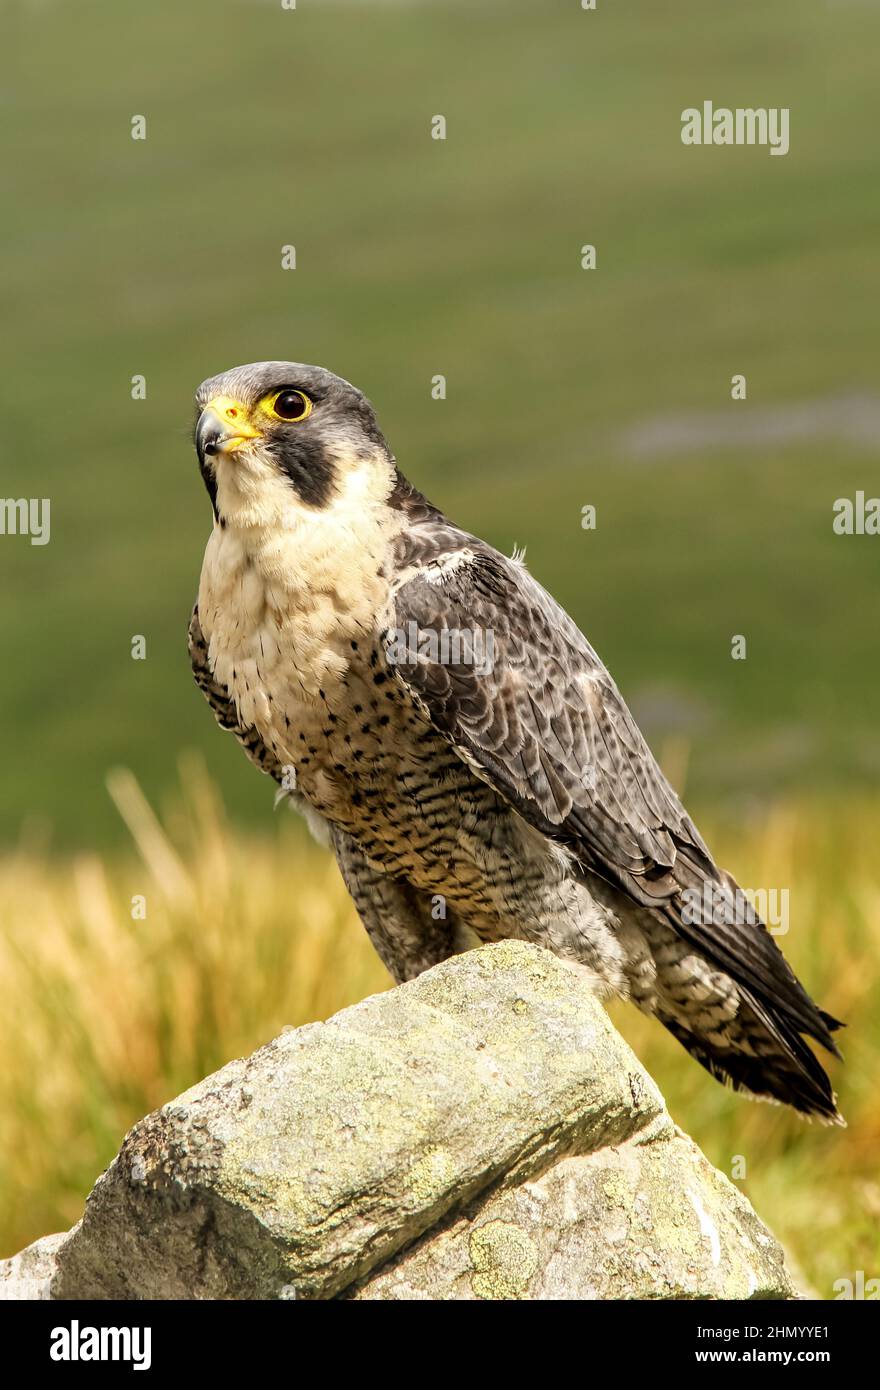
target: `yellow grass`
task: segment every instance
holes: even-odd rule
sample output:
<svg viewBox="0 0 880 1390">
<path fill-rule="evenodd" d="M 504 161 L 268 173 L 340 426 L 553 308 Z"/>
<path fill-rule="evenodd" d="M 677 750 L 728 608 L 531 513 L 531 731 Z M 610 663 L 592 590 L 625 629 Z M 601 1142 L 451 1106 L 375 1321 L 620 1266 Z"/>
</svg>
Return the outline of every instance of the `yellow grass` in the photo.
<svg viewBox="0 0 880 1390">
<path fill-rule="evenodd" d="M 198 762 L 183 768 L 181 800 L 160 823 L 128 773 L 114 773 L 110 789 L 132 833 L 136 854 L 107 860 L 91 855 L 60 863 L 23 850 L 0 863 L 0 1254 L 11 1253 L 39 1235 L 65 1228 L 78 1219 L 86 1193 L 134 1121 L 235 1056 L 249 1052 L 285 1027 L 321 1018 L 391 983 L 358 923 L 330 854 L 307 841 L 294 817 L 280 809 L 261 838 L 231 832 L 213 786 Z M 848 1065 L 831 1064 L 849 1126 L 845 1131 L 806 1124 L 781 1109 L 752 1104 L 720 1088 L 657 1026 L 621 1005 L 612 1014 L 664 1091 L 674 1115 L 719 1167 L 737 1180 L 789 1250 L 804 1280 L 821 1297 L 835 1297 L 835 1280 L 880 1277 L 880 1110 L 875 1097 L 880 1040 L 876 963 L 880 944 L 880 812 L 875 804 L 781 807 L 745 825 L 708 827 L 717 855 L 745 884 L 790 888 L 791 930 L 780 944 L 822 1005 L 849 1024 L 841 1039 Z"/>
</svg>

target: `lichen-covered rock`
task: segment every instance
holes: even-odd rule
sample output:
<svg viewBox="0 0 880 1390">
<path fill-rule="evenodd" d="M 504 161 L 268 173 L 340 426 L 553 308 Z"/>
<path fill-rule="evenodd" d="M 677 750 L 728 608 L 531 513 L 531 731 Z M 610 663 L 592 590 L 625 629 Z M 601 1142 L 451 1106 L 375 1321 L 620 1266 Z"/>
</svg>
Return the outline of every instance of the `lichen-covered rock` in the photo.
<svg viewBox="0 0 880 1390">
<path fill-rule="evenodd" d="M 564 1158 L 541 1174 L 479 1200 L 401 1254 L 349 1296 L 361 1299 L 568 1299 L 671 1298 L 716 1299 L 777 1298 L 794 1297 L 779 1248 L 742 1195 L 708 1163 L 690 1139 L 668 1123 L 655 1124 L 623 1144 L 589 1154 Z"/>
<path fill-rule="evenodd" d="M 40 1268 L 54 1298 L 591 1298 L 791 1296 L 780 1252 L 747 1203 L 674 1127 L 654 1086 L 573 968 L 534 946 L 508 941 L 458 956 L 403 986 L 365 1001 L 323 1023 L 288 1031 L 244 1061 L 235 1061 L 136 1125 L 89 1198 L 83 1220 L 52 1253 L 56 1272 Z"/>
</svg>

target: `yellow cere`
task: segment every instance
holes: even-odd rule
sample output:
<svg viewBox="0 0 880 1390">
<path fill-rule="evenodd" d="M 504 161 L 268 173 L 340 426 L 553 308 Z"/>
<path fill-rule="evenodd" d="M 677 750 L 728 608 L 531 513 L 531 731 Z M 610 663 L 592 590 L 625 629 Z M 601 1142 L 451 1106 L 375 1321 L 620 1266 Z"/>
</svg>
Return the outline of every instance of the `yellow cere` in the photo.
<svg viewBox="0 0 880 1390">
<path fill-rule="evenodd" d="M 236 435 L 242 438 L 257 438 L 260 432 L 253 428 L 248 421 L 248 413 L 246 407 L 232 397 L 218 396 L 210 400 L 205 408 L 213 411 L 230 429 L 234 429 Z"/>
</svg>

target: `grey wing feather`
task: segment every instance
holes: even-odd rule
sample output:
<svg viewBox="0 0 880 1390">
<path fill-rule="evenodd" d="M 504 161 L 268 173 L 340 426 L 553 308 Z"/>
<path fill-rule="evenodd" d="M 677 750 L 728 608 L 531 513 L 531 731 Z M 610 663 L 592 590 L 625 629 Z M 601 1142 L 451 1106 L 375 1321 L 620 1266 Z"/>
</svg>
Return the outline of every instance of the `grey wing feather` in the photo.
<svg viewBox="0 0 880 1390">
<path fill-rule="evenodd" d="M 450 631 L 491 633 L 491 661 L 446 663 L 423 657 L 394 662 L 393 672 L 427 711 L 434 726 L 446 736 L 464 758 L 536 828 L 571 851 L 582 867 L 616 885 L 636 904 L 662 913 L 677 933 L 829 1048 L 836 1052 L 829 1030 L 836 1022 L 817 1010 L 760 921 L 728 923 L 723 912 L 709 925 L 689 921 L 683 906 L 686 891 L 701 895 L 708 880 L 724 898 L 733 898 L 734 882 L 718 869 L 694 824 L 658 766 L 609 673 L 573 621 L 519 563 L 508 559 L 473 537 L 458 533 L 457 549 L 474 552 L 472 561 L 458 565 L 433 564 L 424 529 L 417 554 L 400 556 L 404 578 L 395 594 L 393 629 L 407 633 L 411 622 L 426 634 Z M 437 544 L 450 551 L 448 522 L 439 530 Z"/>
</svg>

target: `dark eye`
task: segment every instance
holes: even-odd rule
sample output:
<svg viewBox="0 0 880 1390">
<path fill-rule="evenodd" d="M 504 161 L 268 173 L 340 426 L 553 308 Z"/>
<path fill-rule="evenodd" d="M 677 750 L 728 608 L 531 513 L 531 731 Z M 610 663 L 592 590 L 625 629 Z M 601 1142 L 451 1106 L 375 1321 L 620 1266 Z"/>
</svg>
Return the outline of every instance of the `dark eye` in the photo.
<svg viewBox="0 0 880 1390">
<path fill-rule="evenodd" d="M 280 419 L 290 422 L 304 420 L 312 411 L 312 402 L 302 391 L 291 389 L 286 389 L 277 393 L 271 400 L 269 406 L 270 412 Z"/>
</svg>

